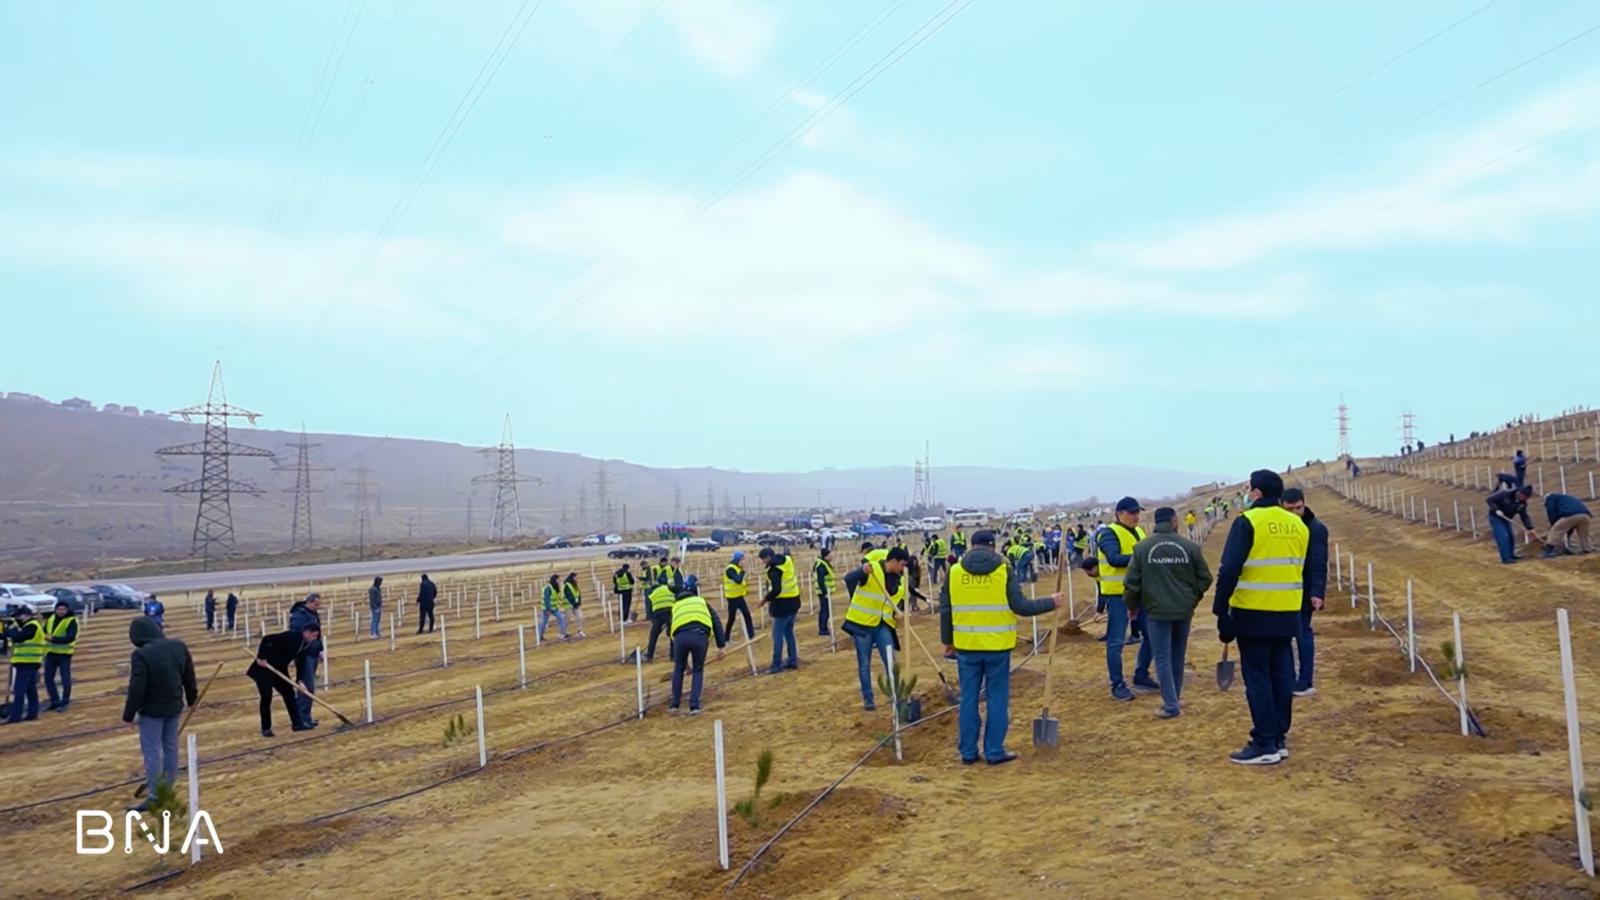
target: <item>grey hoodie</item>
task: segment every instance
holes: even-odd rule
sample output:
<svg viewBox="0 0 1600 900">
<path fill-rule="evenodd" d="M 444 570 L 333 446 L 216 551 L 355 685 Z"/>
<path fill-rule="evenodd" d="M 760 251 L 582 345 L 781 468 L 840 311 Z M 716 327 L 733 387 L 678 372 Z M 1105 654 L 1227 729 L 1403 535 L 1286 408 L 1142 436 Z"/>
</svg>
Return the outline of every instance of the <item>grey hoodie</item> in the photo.
<svg viewBox="0 0 1600 900">
<path fill-rule="evenodd" d="M 1032 617 L 1044 614 L 1056 608 L 1056 604 L 1051 599 L 1030 600 L 1023 595 L 1019 579 L 1012 572 L 1007 580 L 1007 599 L 1010 610 L 1019 617 Z M 988 546 L 975 546 L 962 555 L 959 564 L 963 570 L 979 575 L 988 574 L 1009 563 L 1001 556 Z M 939 609 L 941 642 L 948 646 L 953 644 L 953 632 L 949 591 L 950 578 L 941 585 L 938 601 Z"/>
</svg>

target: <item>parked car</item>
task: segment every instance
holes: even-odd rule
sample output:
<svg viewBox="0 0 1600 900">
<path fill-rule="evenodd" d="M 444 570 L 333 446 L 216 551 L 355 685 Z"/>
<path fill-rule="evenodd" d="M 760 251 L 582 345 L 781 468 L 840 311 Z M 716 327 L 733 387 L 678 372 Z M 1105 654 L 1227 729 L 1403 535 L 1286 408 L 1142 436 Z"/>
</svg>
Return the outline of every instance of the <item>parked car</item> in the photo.
<svg viewBox="0 0 1600 900">
<path fill-rule="evenodd" d="M 16 583 L 0 583 L 0 610 L 8 614 L 17 607 L 28 606 L 38 615 L 46 615 L 52 612 L 56 601 L 55 597 L 49 594 L 39 592 L 29 585 Z"/>
<path fill-rule="evenodd" d="M 603 536 L 597 535 L 591 535 L 584 538 L 580 541 L 579 546 L 584 547 L 600 546 L 603 541 Z"/>
<path fill-rule="evenodd" d="M 739 543 L 755 543 L 757 540 L 757 533 L 749 530 L 741 530 L 739 533 Z"/>
<path fill-rule="evenodd" d="M 82 615 L 85 608 L 92 612 L 98 612 L 102 607 L 101 598 L 98 593 L 85 586 L 67 586 L 47 589 L 45 593 L 55 597 L 58 602 L 66 602 L 70 612 L 74 615 Z"/>
<path fill-rule="evenodd" d="M 541 547 L 541 549 L 564 549 L 569 548 L 573 545 L 568 538 L 559 536 L 548 539 Z"/>
<path fill-rule="evenodd" d="M 639 546 L 645 550 L 646 555 L 658 557 L 664 555 L 669 555 L 673 551 L 666 546 L 658 543 L 647 543 Z"/>
<path fill-rule="evenodd" d="M 622 542 L 622 536 L 618 534 L 608 534 L 603 536 L 602 540 L 605 545 L 620 545 Z"/>
<path fill-rule="evenodd" d="M 721 545 L 717 541 L 706 538 L 692 538 L 687 543 L 687 549 L 690 551 L 709 552 L 719 550 Z"/>
<path fill-rule="evenodd" d="M 94 584 L 89 587 L 101 596 L 101 609 L 141 609 L 145 601 L 150 596 L 147 592 L 138 591 L 124 584 Z"/>
</svg>

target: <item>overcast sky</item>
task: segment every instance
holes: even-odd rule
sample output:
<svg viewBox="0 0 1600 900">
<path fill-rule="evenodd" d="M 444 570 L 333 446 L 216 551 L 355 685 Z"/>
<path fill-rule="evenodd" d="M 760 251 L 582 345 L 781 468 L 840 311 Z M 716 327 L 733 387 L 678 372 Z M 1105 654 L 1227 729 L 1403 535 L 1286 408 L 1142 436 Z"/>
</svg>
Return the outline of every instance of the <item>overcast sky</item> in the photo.
<svg viewBox="0 0 1600 900">
<path fill-rule="evenodd" d="M 931 439 L 936 465 L 1144 464 L 1228 473 L 1334 454 L 1338 397 L 1350 402 L 1357 452 L 1389 451 L 1409 404 L 1425 440 L 1595 398 L 1587 380 L 1600 315 L 1600 8 L 1591 2 L 1077 3 L 1050 1 L 478 0 L 0 4 L 0 285 L 6 333 L 0 389 L 169 408 L 202 401 L 212 358 L 223 358 L 232 400 L 266 413 L 265 426 L 493 443 L 510 411 L 520 444 L 661 465 L 712 465 L 762 471 L 909 462 Z"/>
</svg>

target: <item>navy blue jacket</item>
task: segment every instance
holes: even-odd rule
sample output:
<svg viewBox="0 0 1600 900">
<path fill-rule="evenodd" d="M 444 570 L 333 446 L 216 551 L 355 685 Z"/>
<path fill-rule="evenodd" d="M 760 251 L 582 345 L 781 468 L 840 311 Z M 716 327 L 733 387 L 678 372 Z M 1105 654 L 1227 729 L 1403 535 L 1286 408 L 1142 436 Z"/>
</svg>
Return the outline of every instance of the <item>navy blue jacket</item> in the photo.
<svg viewBox="0 0 1600 900">
<path fill-rule="evenodd" d="M 1126 528 L 1119 523 L 1107 525 L 1101 529 L 1096 539 L 1096 546 L 1099 551 L 1104 554 L 1108 563 L 1113 567 L 1124 568 L 1131 564 L 1132 555 L 1122 553 L 1118 536 L 1113 528 Z M 1128 530 L 1137 536 L 1137 531 Z"/>
<path fill-rule="evenodd" d="M 1525 528 L 1531 530 L 1535 527 L 1528 513 L 1526 502 L 1520 497 L 1515 489 L 1504 489 L 1490 494 L 1486 499 L 1486 503 L 1493 513 L 1498 513 L 1507 520 L 1520 517 Z"/>
<path fill-rule="evenodd" d="M 1302 628 L 1301 611 L 1282 612 L 1232 608 L 1229 604 L 1254 541 L 1254 532 L 1248 516 L 1241 515 L 1233 521 L 1226 541 L 1218 572 L 1213 610 L 1219 621 L 1218 628 L 1220 634 L 1249 638 L 1282 638 L 1298 636 Z M 1309 586 L 1314 583 L 1313 560 L 1310 543 L 1302 570 L 1302 582 Z M 1327 556 L 1324 530 L 1324 543 L 1321 558 L 1321 584 L 1325 589 Z M 1278 501 L 1263 498 L 1252 504 L 1251 509 L 1279 506 Z"/>
<path fill-rule="evenodd" d="M 1547 517 L 1552 525 L 1559 519 L 1569 516 L 1582 515 L 1591 515 L 1590 510 L 1580 499 L 1572 495 L 1559 493 L 1550 493 L 1545 496 L 1544 505 Z"/>
<path fill-rule="evenodd" d="M 1302 519 L 1309 528 L 1309 541 L 1303 577 L 1303 601 L 1302 612 L 1308 615 L 1313 611 L 1310 602 L 1312 597 L 1320 597 L 1326 600 L 1327 572 L 1329 557 L 1329 533 L 1327 527 L 1317 518 L 1308 506 Z"/>
</svg>

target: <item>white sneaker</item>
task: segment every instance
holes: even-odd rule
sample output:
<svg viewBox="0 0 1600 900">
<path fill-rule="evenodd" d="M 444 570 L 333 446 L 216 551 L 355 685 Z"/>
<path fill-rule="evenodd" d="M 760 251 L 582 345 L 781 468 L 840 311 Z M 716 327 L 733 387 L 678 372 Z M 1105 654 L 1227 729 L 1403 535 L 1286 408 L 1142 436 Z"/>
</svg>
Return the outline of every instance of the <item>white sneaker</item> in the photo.
<svg viewBox="0 0 1600 900">
<path fill-rule="evenodd" d="M 1293 696 L 1298 697 L 1309 697 L 1318 695 L 1315 686 L 1301 690 L 1296 690 L 1293 692 Z"/>
</svg>

